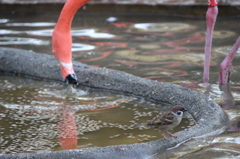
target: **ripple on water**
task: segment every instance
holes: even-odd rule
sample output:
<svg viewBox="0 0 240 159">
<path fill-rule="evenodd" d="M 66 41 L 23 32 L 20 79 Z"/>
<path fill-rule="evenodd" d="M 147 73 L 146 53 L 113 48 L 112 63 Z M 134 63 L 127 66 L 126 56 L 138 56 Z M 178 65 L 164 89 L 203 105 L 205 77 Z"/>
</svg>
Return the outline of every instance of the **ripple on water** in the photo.
<svg viewBox="0 0 240 159">
<path fill-rule="evenodd" d="M 9 19 L 3 18 L 1 19 L 0 20 L 0 24 L 3 23 L 5 23 L 9 22 Z"/>
<path fill-rule="evenodd" d="M 72 32 L 72 36 L 85 36 L 98 39 L 110 39 L 116 37 L 116 36 L 112 34 L 106 33 L 97 32 L 97 30 L 95 29 L 78 29 L 78 30 L 73 28 Z"/>
<path fill-rule="evenodd" d="M 16 37 L 0 37 L 0 45 L 49 45 L 50 42 L 49 41 L 32 38 L 28 38 Z"/>
<path fill-rule="evenodd" d="M 140 31 L 153 32 L 164 32 L 169 31 L 167 32 L 172 31 L 178 31 L 190 28 L 190 25 L 185 23 L 137 23 L 132 26 Z"/>
<path fill-rule="evenodd" d="M 225 55 L 227 55 L 231 50 L 232 46 L 225 46 L 223 47 L 218 47 L 213 50 L 217 53 L 219 53 Z M 237 51 L 237 54 L 234 56 L 239 56 L 240 54 L 240 47 Z"/>
<path fill-rule="evenodd" d="M 32 23 L 6 23 L 6 26 L 21 27 L 50 27 L 55 26 L 56 23 L 44 22 L 36 22 Z"/>
<path fill-rule="evenodd" d="M 81 51 L 85 51 L 94 50 L 96 47 L 92 45 L 83 44 L 77 43 L 73 43 L 72 46 L 72 51 L 74 52 Z"/>
<path fill-rule="evenodd" d="M 106 33 L 97 32 L 95 29 L 80 29 L 78 30 L 73 28 L 72 32 L 72 36 L 84 36 L 97 39 L 108 39 L 115 38 L 116 36 L 112 34 Z M 37 36 L 46 36 L 51 37 L 52 35 L 53 29 L 49 29 L 33 30 L 21 31 L 6 29 L 0 29 L 0 35 L 13 34 L 25 34 Z"/>
</svg>

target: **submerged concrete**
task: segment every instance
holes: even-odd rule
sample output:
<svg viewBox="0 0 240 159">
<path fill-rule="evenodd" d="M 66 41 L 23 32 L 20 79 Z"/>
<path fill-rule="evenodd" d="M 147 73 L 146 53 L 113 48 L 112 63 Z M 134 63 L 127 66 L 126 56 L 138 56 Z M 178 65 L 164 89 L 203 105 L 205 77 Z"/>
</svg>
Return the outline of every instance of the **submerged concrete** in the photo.
<svg viewBox="0 0 240 159">
<path fill-rule="evenodd" d="M 195 137 L 218 134 L 224 131 L 229 121 L 229 119 L 220 106 L 203 94 L 193 90 L 172 84 L 164 83 L 138 77 L 132 75 L 124 72 L 103 68 L 93 67 L 74 61 L 74 65 L 75 71 L 78 77 L 80 86 L 84 86 L 123 93 L 141 97 L 151 100 L 167 103 L 174 105 L 179 104 L 185 106 L 196 121 L 195 125 L 182 131 L 175 133 L 179 137 L 169 141 L 167 141 L 162 139 L 150 142 L 127 145 L 122 145 L 103 147 L 95 147 L 76 150 L 66 150 L 54 152 L 34 153 L 29 153 L 13 154 L 9 155 L 1 154 L 0 158 L 55 158 L 59 159 L 72 158 L 113 158 L 113 156 L 118 159 L 123 158 L 139 159 L 149 157 L 177 144 Z M 24 50 L 5 48 L 0 48 L 0 71 L 44 79 L 58 81 L 62 81 L 58 63 L 54 56 L 41 54 Z"/>
</svg>

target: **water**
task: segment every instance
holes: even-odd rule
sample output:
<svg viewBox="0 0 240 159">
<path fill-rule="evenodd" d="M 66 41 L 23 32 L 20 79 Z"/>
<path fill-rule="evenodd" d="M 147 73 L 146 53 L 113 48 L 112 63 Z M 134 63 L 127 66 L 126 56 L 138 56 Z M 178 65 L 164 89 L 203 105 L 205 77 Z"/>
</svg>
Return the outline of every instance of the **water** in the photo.
<svg viewBox="0 0 240 159">
<path fill-rule="evenodd" d="M 192 140 L 159 156 L 163 157 L 190 157 L 200 158 L 199 153 L 205 154 L 206 156 L 231 158 L 239 155 L 239 124 L 240 120 L 239 111 L 240 90 L 239 75 L 239 55 L 236 56 L 233 62 L 233 73 L 230 88 L 220 88 L 217 84 L 219 64 L 223 59 L 239 35 L 239 19 L 218 19 L 214 35 L 211 65 L 210 85 L 201 84 L 203 65 L 203 57 L 205 37 L 205 20 L 200 18 L 169 17 L 153 14 L 126 14 L 104 13 L 76 13 L 72 29 L 73 37 L 73 56 L 75 60 L 94 66 L 121 70 L 141 77 L 180 85 L 197 90 L 208 95 L 225 109 L 231 120 L 231 124 L 225 133 L 213 138 L 209 137 L 204 140 Z M 57 83 L 46 82 L 1 74 L 0 78 L 1 91 L 0 114 L 1 144 L 0 149 L 1 153 L 8 153 L 56 150 L 94 146 L 103 146 L 121 144 L 129 144 L 139 142 L 144 142 L 158 139 L 162 137 L 160 133 L 150 129 L 132 129 L 132 124 L 145 122 L 168 108 L 163 106 L 163 110 L 152 110 L 153 105 L 159 104 L 123 95 L 84 89 L 72 90 Z M 0 46 L 30 50 L 46 54 L 51 54 L 51 33 L 59 13 L 49 11 L 41 14 L 0 15 Z M 179 131 L 194 124 L 191 119 L 185 119 L 173 132 Z M 63 139 L 67 136 L 68 140 Z"/>
<path fill-rule="evenodd" d="M 163 137 L 158 131 L 153 131 L 150 129 L 145 129 L 141 130 L 132 128 L 134 124 L 145 122 L 150 119 L 159 114 L 160 110 L 149 109 L 158 103 L 149 102 L 144 100 L 113 93 L 94 91 L 86 89 L 70 90 L 64 86 L 57 83 L 49 83 L 26 78 L 0 75 L 1 90 L 0 105 L 1 112 L 0 116 L 1 142 L 1 153 L 28 152 L 43 150 L 52 150 L 69 149 L 64 143 L 72 143 L 69 141 L 65 141 L 64 137 L 70 138 L 75 138 L 79 148 L 91 146 L 103 146 L 121 144 L 128 144 L 153 140 Z M 194 124 L 194 122 L 188 119 L 184 119 L 182 123 L 173 131 L 176 132 Z M 78 134 L 75 137 L 74 133 Z M 164 108 L 166 112 L 167 107 Z"/>
</svg>

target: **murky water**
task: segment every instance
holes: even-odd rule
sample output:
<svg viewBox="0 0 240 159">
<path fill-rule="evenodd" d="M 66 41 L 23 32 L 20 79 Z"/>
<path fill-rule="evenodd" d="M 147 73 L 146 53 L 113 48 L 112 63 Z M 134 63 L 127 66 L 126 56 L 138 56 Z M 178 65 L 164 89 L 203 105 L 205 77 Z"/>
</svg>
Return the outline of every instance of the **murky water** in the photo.
<svg viewBox="0 0 240 159">
<path fill-rule="evenodd" d="M 208 95 L 223 107 L 230 116 L 231 124 L 225 134 L 220 135 L 213 138 L 207 138 L 203 141 L 193 140 L 163 154 L 159 154 L 161 158 L 188 157 L 202 158 L 199 153 L 206 155 L 211 154 L 211 158 L 220 157 L 231 158 L 240 153 L 239 146 L 240 117 L 239 113 L 240 89 L 239 74 L 240 68 L 239 61 L 239 55 L 237 55 L 233 63 L 233 74 L 230 88 L 219 88 L 217 84 L 218 72 L 218 66 L 240 34 L 239 27 L 239 19 L 218 19 L 214 37 L 211 73 L 209 86 L 201 83 L 205 33 L 205 20 L 200 18 L 176 18 L 150 14 L 146 15 L 138 14 L 88 13 L 84 14 L 78 13 L 75 17 L 72 30 L 73 36 L 73 54 L 75 60 L 99 67 L 105 67 L 124 71 L 145 78 L 177 84 L 197 90 Z M 0 118 L 0 139 L 1 143 L 0 148 L 1 153 L 27 152 L 89 147 L 90 146 L 103 146 L 119 144 L 128 144 L 155 140 L 162 137 L 159 132 L 149 129 L 132 129 L 132 125 L 150 120 L 156 115 L 167 109 L 159 110 L 152 109 L 157 103 L 122 95 L 85 89 L 72 90 L 57 83 L 47 82 L 0 74 L 1 96 L 0 107 L 1 111 Z M 55 12 L 40 14 L 0 15 L 0 46 L 30 50 L 47 54 L 51 54 L 51 33 L 58 16 Z M 178 131 L 194 124 L 191 120 L 186 119 L 173 131 Z M 191 145 L 195 145 L 197 149 L 191 149 Z"/>
<path fill-rule="evenodd" d="M 19 77 L 0 75 L 0 84 L 1 88 L 0 105 L 1 112 L 0 116 L 1 142 L 1 153 L 28 152 L 43 150 L 56 150 L 74 148 L 79 148 L 91 146 L 104 146 L 120 144 L 128 144 L 154 140 L 162 137 L 158 131 L 154 131 L 150 129 L 132 129 L 133 125 L 138 123 L 145 122 L 164 111 L 164 109 L 160 110 L 149 109 L 158 103 L 149 102 L 144 100 L 113 93 L 93 91 L 86 89 L 81 89 L 73 90 L 57 83 L 51 83 Z M 181 125 L 174 129 L 174 132 L 181 130 L 195 123 L 188 119 L 184 119 Z M 164 107 L 166 112 L 167 107 Z"/>
</svg>

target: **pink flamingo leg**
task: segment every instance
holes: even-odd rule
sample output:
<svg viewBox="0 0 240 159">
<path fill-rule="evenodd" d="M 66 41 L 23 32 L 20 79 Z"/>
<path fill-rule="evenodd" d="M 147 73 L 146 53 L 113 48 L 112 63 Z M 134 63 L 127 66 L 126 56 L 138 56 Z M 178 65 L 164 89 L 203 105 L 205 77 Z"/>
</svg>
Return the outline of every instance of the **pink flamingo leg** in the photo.
<svg viewBox="0 0 240 159">
<path fill-rule="evenodd" d="M 218 12 L 217 1 L 215 0 L 211 0 L 209 1 L 208 10 L 206 14 L 207 29 L 206 33 L 205 50 L 204 70 L 203 77 L 203 81 L 204 83 L 208 83 L 209 81 L 209 77 L 210 61 L 211 57 L 212 41 L 213 32 L 216 20 L 216 19 Z"/>
<path fill-rule="evenodd" d="M 72 62 L 72 53 L 71 51 L 72 45 L 71 26 L 73 18 L 78 9 L 90 0 L 68 0 L 65 4 L 61 12 L 60 16 L 56 25 L 53 32 L 52 39 L 52 47 L 56 57 L 59 61 L 62 75 L 66 82 L 70 84 L 77 84 L 77 78 L 74 72 Z"/>
<path fill-rule="evenodd" d="M 233 46 L 231 50 L 220 65 L 219 80 L 218 79 L 219 84 L 228 84 L 226 83 L 230 81 L 230 79 L 232 68 L 232 61 L 237 51 L 240 46 L 240 37 L 239 37 L 236 42 Z"/>
</svg>

